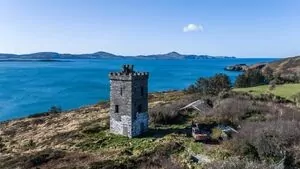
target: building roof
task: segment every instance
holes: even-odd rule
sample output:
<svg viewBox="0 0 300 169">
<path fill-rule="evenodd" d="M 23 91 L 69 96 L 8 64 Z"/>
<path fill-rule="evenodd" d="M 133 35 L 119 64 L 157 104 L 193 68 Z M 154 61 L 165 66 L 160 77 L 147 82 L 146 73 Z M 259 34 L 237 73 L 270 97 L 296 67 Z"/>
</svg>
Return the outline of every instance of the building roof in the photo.
<svg viewBox="0 0 300 169">
<path fill-rule="evenodd" d="M 180 109 L 181 110 L 189 109 L 191 108 L 198 111 L 202 113 L 207 113 L 212 109 L 205 101 L 201 100 L 196 100 L 198 101 L 195 101 L 191 103 Z"/>
<path fill-rule="evenodd" d="M 218 128 L 221 130 L 226 133 L 227 132 L 233 132 L 238 133 L 238 131 L 233 128 L 229 126 L 222 125 L 218 125 Z"/>
</svg>

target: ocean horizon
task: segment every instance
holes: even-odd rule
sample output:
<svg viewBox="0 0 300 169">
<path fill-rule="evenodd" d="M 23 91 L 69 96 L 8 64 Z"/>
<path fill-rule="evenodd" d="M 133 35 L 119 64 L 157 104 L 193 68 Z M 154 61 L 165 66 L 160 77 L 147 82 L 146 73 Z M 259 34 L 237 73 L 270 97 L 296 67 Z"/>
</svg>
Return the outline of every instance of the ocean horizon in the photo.
<svg viewBox="0 0 300 169">
<path fill-rule="evenodd" d="M 64 110 L 73 109 L 88 105 L 95 104 L 101 101 L 109 99 L 109 85 L 108 72 L 120 71 L 122 64 L 133 64 L 136 71 L 145 71 L 150 73 L 149 84 L 149 92 L 155 92 L 171 90 L 181 90 L 187 87 L 193 83 L 200 77 L 207 77 L 212 76 L 217 73 L 224 73 L 228 75 L 233 83 L 240 72 L 233 72 L 225 71 L 224 67 L 231 65 L 243 63 L 248 65 L 263 62 L 270 62 L 279 58 L 247 58 L 225 59 L 200 59 L 194 60 L 186 59 L 182 60 L 138 59 L 131 58 L 129 59 L 70 59 L 63 61 L 53 62 L 21 61 L 6 61 L 0 62 L 0 121 L 3 121 L 18 118 L 25 117 L 31 114 L 46 112 L 52 106 L 59 106 Z"/>
</svg>

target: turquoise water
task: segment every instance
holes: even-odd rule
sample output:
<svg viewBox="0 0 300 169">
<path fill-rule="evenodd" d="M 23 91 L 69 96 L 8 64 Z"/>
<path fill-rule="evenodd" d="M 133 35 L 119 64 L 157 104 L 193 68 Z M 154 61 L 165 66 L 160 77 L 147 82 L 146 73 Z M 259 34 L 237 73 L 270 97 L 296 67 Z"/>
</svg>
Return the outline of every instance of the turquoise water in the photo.
<svg viewBox="0 0 300 169">
<path fill-rule="evenodd" d="M 110 60 L 106 59 L 100 60 L 84 60 L 78 59 L 71 62 L 0 62 L 0 121 L 9 119 L 23 117 L 35 113 L 47 111 L 53 105 L 61 106 L 63 110 L 81 107 L 90 104 L 94 104 L 102 100 L 107 100 L 109 97 L 109 88 L 108 73 L 111 71 L 118 71 L 122 64 L 134 64 L 136 69 L 140 71 L 150 71 L 149 88 L 151 92 L 178 89 L 183 89 L 195 81 L 199 77 L 207 77 L 222 72 L 228 74 L 233 81 L 238 74 L 235 72 L 227 72 L 222 69 L 226 66 L 241 63 L 251 64 L 261 62 L 271 61 L 275 59 L 214 59 L 192 60 L 151 60 L 129 59 Z"/>
</svg>

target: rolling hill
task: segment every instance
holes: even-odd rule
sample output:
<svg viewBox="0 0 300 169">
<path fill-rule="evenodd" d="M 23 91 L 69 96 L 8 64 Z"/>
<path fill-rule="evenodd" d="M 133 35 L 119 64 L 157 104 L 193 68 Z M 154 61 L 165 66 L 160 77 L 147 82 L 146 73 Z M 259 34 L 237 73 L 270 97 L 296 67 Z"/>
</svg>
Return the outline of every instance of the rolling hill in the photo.
<svg viewBox="0 0 300 169">
<path fill-rule="evenodd" d="M 300 78 L 300 56 L 294 56 L 296 57 L 291 57 L 275 61 L 270 63 L 266 65 L 261 69 L 264 74 L 272 73 L 274 76 L 278 76 L 284 79 L 286 79 L 288 80 L 292 78 L 298 77 L 298 81 Z"/>
<path fill-rule="evenodd" d="M 176 52 L 172 52 L 164 54 L 143 55 L 133 56 L 127 56 L 117 55 L 110 53 L 101 51 L 99 52 L 88 54 L 62 54 L 54 52 L 43 52 L 28 54 L 23 54 L 19 55 L 15 54 L 1 54 L 0 52 L 0 59 L 118 59 L 122 58 L 124 59 L 128 58 L 149 59 L 204 59 L 225 58 L 234 58 L 236 57 L 222 56 L 218 56 L 198 55 L 190 55 L 180 54 Z"/>
</svg>

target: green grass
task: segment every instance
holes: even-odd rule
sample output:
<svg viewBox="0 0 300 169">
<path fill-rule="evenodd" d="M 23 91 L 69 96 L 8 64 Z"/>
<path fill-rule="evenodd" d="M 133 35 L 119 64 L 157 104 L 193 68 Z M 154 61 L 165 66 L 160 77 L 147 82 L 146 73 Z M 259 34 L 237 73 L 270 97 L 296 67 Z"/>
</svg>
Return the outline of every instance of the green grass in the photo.
<svg viewBox="0 0 300 169">
<path fill-rule="evenodd" d="M 300 93 L 300 83 L 296 83 L 298 84 L 290 84 L 276 85 L 275 89 L 271 90 L 269 90 L 269 85 L 263 85 L 254 87 L 244 88 L 237 88 L 232 90 L 234 91 L 247 92 L 256 95 L 265 94 L 269 94 L 271 93 L 277 96 L 283 97 L 290 100 L 293 100 L 292 96 L 296 94 L 296 93 Z"/>
<path fill-rule="evenodd" d="M 153 138 L 132 138 L 132 139 L 119 135 L 112 134 L 107 131 L 102 131 L 98 133 L 88 134 L 86 136 L 87 139 L 79 144 L 77 146 L 85 150 L 97 150 L 112 149 L 129 150 L 135 153 L 135 151 L 145 150 L 145 151 L 149 149 L 150 150 L 156 146 L 154 146 L 155 144 Z"/>
</svg>

